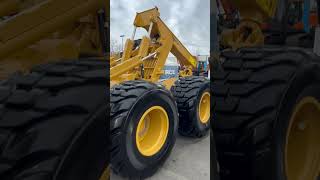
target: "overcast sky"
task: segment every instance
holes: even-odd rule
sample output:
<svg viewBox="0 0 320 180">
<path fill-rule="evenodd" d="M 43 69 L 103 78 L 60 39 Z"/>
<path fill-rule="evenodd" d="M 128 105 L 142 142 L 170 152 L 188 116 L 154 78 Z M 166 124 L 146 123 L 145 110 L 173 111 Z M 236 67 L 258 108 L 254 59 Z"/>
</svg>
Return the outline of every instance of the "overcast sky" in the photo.
<svg viewBox="0 0 320 180">
<path fill-rule="evenodd" d="M 131 37 L 133 30 L 133 22 L 136 12 L 140 12 L 157 6 L 159 9 L 161 18 L 169 27 L 179 39 L 187 48 L 189 51 L 195 55 L 208 55 L 210 48 L 210 4 L 209 6 L 210 0 L 111 0 L 111 40 L 114 40 L 121 44 L 121 40 L 120 35 L 125 35 L 125 39 Z M 137 32 L 136 38 L 141 37 L 145 30 L 144 29 Z"/>
</svg>

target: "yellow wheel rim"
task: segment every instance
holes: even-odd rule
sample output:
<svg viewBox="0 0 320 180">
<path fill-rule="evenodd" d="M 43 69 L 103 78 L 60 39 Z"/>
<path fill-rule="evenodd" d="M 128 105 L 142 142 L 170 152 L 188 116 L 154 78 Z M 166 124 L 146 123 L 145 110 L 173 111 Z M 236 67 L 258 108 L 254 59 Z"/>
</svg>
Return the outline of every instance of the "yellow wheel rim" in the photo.
<svg viewBox="0 0 320 180">
<path fill-rule="evenodd" d="M 201 97 L 199 105 L 199 112 L 198 110 L 199 116 L 201 123 L 205 123 L 204 124 L 208 122 L 210 118 L 210 94 L 209 92 L 205 92 Z"/>
<path fill-rule="evenodd" d="M 150 108 L 142 115 L 142 116 L 139 121 L 137 128 L 136 135 L 136 144 L 139 151 L 142 155 L 147 156 L 152 156 L 161 150 L 161 149 L 165 142 L 167 138 L 169 127 L 169 119 L 167 113 L 163 107 L 159 106 L 154 106 Z"/>
<path fill-rule="evenodd" d="M 286 174 L 288 180 L 316 180 L 320 174 L 320 145 L 319 141 L 320 137 L 320 104 L 315 98 L 311 97 L 305 97 L 297 104 L 294 110 L 291 118 L 287 135 L 285 154 Z"/>
</svg>

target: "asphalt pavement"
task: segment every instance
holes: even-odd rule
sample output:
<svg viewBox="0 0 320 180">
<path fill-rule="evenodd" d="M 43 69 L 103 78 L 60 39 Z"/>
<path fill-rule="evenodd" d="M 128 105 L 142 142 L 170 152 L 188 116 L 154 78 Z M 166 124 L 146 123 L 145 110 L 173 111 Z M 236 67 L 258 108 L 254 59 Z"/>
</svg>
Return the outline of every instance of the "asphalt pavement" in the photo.
<svg viewBox="0 0 320 180">
<path fill-rule="evenodd" d="M 176 143 L 174 148 L 170 156 L 159 171 L 153 176 L 147 179 L 150 180 L 210 180 L 210 136 L 205 137 L 201 139 L 188 138 L 178 135 Z M 126 179 L 113 174 L 111 174 L 111 180 L 124 180 Z"/>
</svg>

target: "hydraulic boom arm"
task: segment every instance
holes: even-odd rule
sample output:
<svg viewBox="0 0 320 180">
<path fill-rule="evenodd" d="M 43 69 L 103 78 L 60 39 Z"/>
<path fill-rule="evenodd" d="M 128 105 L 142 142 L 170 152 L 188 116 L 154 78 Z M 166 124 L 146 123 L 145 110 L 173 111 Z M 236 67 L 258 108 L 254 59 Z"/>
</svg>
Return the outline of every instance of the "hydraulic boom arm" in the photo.
<svg viewBox="0 0 320 180">
<path fill-rule="evenodd" d="M 185 47 L 173 33 L 160 18 L 160 14 L 157 8 L 155 8 L 139 13 L 137 13 L 134 23 L 135 27 L 142 27 L 146 29 L 148 31 L 151 25 L 152 27 L 153 25 L 150 36 L 153 38 L 159 36 L 165 38 L 169 38 L 173 40 L 173 44 L 171 49 L 170 51 L 178 60 L 181 65 L 191 66 L 196 67 L 197 62 L 195 58 Z"/>
<path fill-rule="evenodd" d="M 120 59 L 113 61 L 111 71 L 111 80 L 119 82 L 124 80 L 143 79 L 154 82 L 158 81 L 163 72 L 163 68 L 170 52 L 175 56 L 183 69 L 188 69 L 187 72 L 192 74 L 191 70 L 197 66 L 197 60 L 186 48 L 160 18 L 160 14 L 157 7 L 137 14 L 136 15 L 134 22 L 135 29 L 131 39 L 127 39 L 122 57 Z M 148 36 L 144 36 L 137 46 L 134 39 L 136 28 L 143 28 L 148 32 Z"/>
</svg>

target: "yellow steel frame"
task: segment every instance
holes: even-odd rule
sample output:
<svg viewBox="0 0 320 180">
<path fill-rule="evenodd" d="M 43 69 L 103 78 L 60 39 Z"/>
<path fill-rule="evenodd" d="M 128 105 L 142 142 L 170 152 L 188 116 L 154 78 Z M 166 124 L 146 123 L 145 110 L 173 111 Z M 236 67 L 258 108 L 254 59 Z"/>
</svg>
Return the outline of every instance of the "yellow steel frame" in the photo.
<svg viewBox="0 0 320 180">
<path fill-rule="evenodd" d="M 134 22 L 135 28 L 143 28 L 148 31 L 149 36 L 144 36 L 141 41 L 140 46 L 133 50 L 134 42 L 134 36 L 126 41 L 122 57 L 119 59 L 111 58 L 111 66 L 110 71 L 111 85 L 117 84 L 123 81 L 139 79 L 142 79 L 153 82 L 157 82 L 163 73 L 163 68 L 170 52 L 175 56 L 183 69 L 184 73 L 179 73 L 185 75 L 192 75 L 192 69 L 196 67 L 197 63 L 196 59 L 185 47 L 160 18 L 160 14 L 157 7 L 152 9 L 138 13 L 136 15 Z"/>
<path fill-rule="evenodd" d="M 233 0 L 232 3 L 236 6 L 240 13 L 242 19 L 240 25 L 236 29 L 223 32 L 221 36 L 221 44 L 227 47 L 232 47 L 230 48 L 237 49 L 243 47 L 259 46 L 264 44 L 264 35 L 260 27 L 261 23 L 266 21 L 266 20 L 274 17 L 275 16 L 278 4 L 278 0 Z M 251 29 L 253 31 L 248 35 L 247 29 Z"/>
<path fill-rule="evenodd" d="M 105 0 L 13 0 L 0 0 L 0 80 L 6 78 L 11 74 L 17 71 L 27 71 L 36 64 L 45 63 L 52 61 L 68 59 L 76 59 L 83 55 L 88 56 L 103 56 L 99 34 L 97 12 L 101 9 L 108 10 L 109 3 Z M 1 17 L 6 17 L 6 20 L 1 20 Z"/>
<path fill-rule="evenodd" d="M 234 0 L 232 1 L 239 11 L 243 19 L 248 19 L 253 20 L 260 23 L 266 20 L 267 19 L 275 16 L 278 0 Z"/>
</svg>

